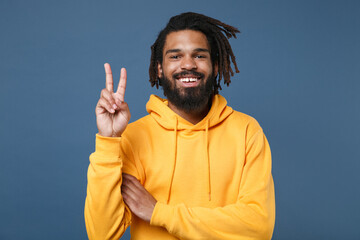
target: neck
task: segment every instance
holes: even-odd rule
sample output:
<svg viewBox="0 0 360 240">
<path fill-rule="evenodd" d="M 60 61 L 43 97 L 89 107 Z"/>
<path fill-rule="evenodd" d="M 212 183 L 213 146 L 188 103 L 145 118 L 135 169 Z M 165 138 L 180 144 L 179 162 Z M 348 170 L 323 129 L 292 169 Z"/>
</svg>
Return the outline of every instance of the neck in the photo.
<svg viewBox="0 0 360 240">
<path fill-rule="evenodd" d="M 202 120 L 208 113 L 210 109 L 211 105 L 211 99 L 210 97 L 209 103 L 206 104 L 201 108 L 195 110 L 189 111 L 185 111 L 181 109 L 180 109 L 174 105 L 169 101 L 168 104 L 169 108 L 171 109 L 177 114 L 189 122 L 195 125 L 196 124 Z"/>
</svg>

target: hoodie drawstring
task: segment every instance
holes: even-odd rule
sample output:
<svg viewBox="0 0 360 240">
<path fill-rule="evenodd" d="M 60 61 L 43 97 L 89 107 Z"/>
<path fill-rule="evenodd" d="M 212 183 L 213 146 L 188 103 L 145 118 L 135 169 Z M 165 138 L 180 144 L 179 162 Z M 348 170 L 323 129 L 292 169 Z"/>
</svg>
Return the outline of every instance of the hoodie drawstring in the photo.
<svg viewBox="0 0 360 240">
<path fill-rule="evenodd" d="M 208 134 L 209 125 L 210 123 L 208 118 L 206 122 L 205 137 L 205 143 L 204 141 L 205 147 L 205 156 L 207 161 L 208 185 L 208 189 L 209 201 L 211 201 L 211 177 L 210 170 L 211 172 L 210 164 L 209 151 Z"/>
<path fill-rule="evenodd" d="M 169 204 L 171 192 L 171 190 L 173 182 L 176 165 L 177 155 L 177 133 L 178 121 L 177 117 L 175 117 L 175 121 L 174 134 L 174 162 L 172 172 L 170 183 L 169 189 L 168 192 L 167 204 Z"/>
</svg>

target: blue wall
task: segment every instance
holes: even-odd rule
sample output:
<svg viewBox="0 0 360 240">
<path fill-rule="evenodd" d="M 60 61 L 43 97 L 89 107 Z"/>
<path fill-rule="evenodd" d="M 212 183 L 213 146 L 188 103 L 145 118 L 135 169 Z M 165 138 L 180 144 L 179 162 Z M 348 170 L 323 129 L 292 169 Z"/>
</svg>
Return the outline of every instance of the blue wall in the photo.
<svg viewBox="0 0 360 240">
<path fill-rule="evenodd" d="M 103 62 L 111 63 L 115 79 L 119 78 L 120 68 L 124 66 L 128 69 L 128 85 L 126 98 L 134 120 L 146 114 L 145 105 L 151 93 L 161 94 L 160 90 L 152 89 L 148 82 L 148 68 L 151 45 L 170 17 L 181 12 L 192 11 L 203 13 L 238 27 L 242 32 L 236 40 L 230 40 L 241 72 L 234 77 L 231 86 L 222 91 L 231 106 L 256 118 L 264 129 L 272 148 L 277 207 L 277 219 L 273 239 L 358 239 L 360 235 L 360 190 L 360 157 L 359 148 L 360 96 L 360 1 L 354 1 L 180 1 L 4 1 L 0 2 L 0 224 L 0 239 L 86 239 L 83 210 L 86 193 L 86 175 L 89 154 L 93 151 L 96 129 L 94 109 L 101 89 L 105 86 Z"/>
</svg>

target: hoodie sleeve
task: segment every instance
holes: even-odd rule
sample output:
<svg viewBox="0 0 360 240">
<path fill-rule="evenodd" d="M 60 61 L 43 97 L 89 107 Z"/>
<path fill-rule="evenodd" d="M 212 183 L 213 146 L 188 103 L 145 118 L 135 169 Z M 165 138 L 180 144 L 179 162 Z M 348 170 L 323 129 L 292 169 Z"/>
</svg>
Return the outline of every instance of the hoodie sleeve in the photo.
<svg viewBox="0 0 360 240">
<path fill-rule="evenodd" d="M 97 135 L 96 138 L 96 149 L 94 153 L 90 155 L 90 164 L 88 168 L 88 175 L 87 196 L 85 202 L 85 209 L 84 211 L 86 227 L 89 239 L 118 239 L 122 236 L 126 229 L 130 225 L 131 219 L 131 212 L 124 203 L 121 194 L 122 172 L 123 162 L 121 150 L 121 138 L 110 138 Z"/>
<path fill-rule="evenodd" d="M 176 236 L 181 239 L 238 239 L 271 239 L 275 221 L 275 200 L 273 179 L 271 173 L 271 155 L 269 146 L 265 136 L 260 128 L 247 142 L 246 151 L 246 157 L 237 201 L 233 204 L 215 208 L 195 207 L 189 208 L 182 204 L 173 206 L 158 202 L 155 207 L 150 224 L 156 226 L 160 226 L 166 228 L 168 232 Z"/>
</svg>

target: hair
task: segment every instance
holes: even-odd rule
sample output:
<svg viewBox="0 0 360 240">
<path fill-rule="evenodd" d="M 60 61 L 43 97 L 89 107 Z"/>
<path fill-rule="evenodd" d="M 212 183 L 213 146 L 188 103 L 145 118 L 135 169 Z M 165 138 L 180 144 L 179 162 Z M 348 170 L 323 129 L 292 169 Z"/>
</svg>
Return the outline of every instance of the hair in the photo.
<svg viewBox="0 0 360 240">
<path fill-rule="evenodd" d="M 188 12 L 172 17 L 169 21 L 165 28 L 160 32 L 155 42 L 151 47 L 151 59 L 149 69 L 150 82 L 152 87 L 156 85 L 158 89 L 161 82 L 158 76 L 158 63 L 162 64 L 163 58 L 163 49 L 165 44 L 166 38 L 169 33 L 184 30 L 193 30 L 202 32 L 207 38 L 210 48 L 211 60 L 213 65 L 218 64 L 218 75 L 214 77 L 214 94 L 217 94 L 219 89 L 222 90 L 220 83 L 221 79 L 224 78 L 224 84 L 229 85 L 231 81 L 230 78 L 234 73 L 230 65 L 230 57 L 237 73 L 239 72 L 233 52 L 228 39 L 232 37 L 236 38 L 236 33 L 241 33 L 238 29 L 232 26 L 226 24 L 220 21 L 201 14 L 190 12 Z"/>
</svg>

